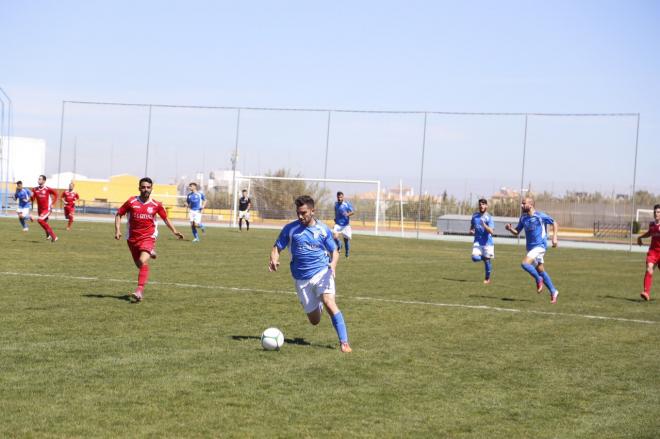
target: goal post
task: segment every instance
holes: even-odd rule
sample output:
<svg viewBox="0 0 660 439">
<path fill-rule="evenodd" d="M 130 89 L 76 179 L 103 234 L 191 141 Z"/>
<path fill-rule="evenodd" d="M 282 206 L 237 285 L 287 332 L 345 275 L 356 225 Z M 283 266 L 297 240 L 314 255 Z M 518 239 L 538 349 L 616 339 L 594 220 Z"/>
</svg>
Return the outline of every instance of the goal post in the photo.
<svg viewBox="0 0 660 439">
<path fill-rule="evenodd" d="M 361 206 L 373 205 L 369 210 L 373 209 L 373 222 L 371 216 L 364 211 L 362 217 L 365 224 L 369 223 L 369 227 L 373 224 L 374 233 L 378 236 L 380 225 L 381 193 L 381 184 L 379 180 L 316 178 L 256 175 L 236 177 L 236 185 L 233 189 L 232 215 L 231 226 L 237 226 L 238 200 L 243 189 L 248 190 L 248 194 L 256 204 L 253 209 L 269 215 L 276 219 L 290 219 L 293 207 L 290 198 L 304 194 L 299 192 L 309 191 L 318 198 L 316 207 L 317 213 L 321 210 L 326 212 L 330 202 L 334 205 L 334 188 L 338 189 L 345 193 L 347 198 L 355 207 L 357 199 L 354 194 L 345 189 L 347 185 L 353 189 L 361 187 L 371 188 L 376 190 L 361 195 L 367 199 L 362 201 Z M 266 197 L 270 200 L 260 199 Z M 266 201 L 270 202 L 268 207 Z M 357 211 L 362 208 L 358 206 Z"/>
</svg>

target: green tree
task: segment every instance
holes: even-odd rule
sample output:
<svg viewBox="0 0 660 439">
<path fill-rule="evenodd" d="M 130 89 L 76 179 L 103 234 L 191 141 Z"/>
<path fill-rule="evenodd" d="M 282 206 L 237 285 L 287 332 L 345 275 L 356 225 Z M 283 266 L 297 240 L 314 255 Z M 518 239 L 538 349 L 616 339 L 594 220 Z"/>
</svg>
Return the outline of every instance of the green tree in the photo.
<svg viewBox="0 0 660 439">
<path fill-rule="evenodd" d="M 316 202 L 317 208 L 321 208 L 327 201 L 328 190 L 320 187 L 319 183 L 313 183 L 297 180 L 277 180 L 264 179 L 262 180 L 252 180 L 251 197 L 254 209 L 259 211 L 261 218 L 278 219 L 282 219 L 291 218 L 295 208 L 294 203 L 295 199 L 301 195 L 310 195 Z M 264 175 L 271 177 L 290 178 L 302 178 L 301 174 L 292 175 L 290 171 L 285 169 L 280 169 L 274 172 L 268 172 Z"/>
</svg>

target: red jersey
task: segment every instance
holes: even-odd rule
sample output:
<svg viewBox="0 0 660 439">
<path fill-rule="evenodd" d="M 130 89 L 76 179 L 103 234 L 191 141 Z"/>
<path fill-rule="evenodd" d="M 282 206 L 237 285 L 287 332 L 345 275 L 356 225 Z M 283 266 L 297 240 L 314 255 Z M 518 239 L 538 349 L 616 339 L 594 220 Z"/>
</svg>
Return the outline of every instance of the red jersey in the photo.
<svg viewBox="0 0 660 439">
<path fill-rule="evenodd" d="M 69 190 L 62 192 L 62 196 L 61 198 L 63 202 L 64 206 L 71 208 L 71 207 L 75 207 L 75 201 L 79 199 L 79 194 L 74 191 L 67 191 Z"/>
<path fill-rule="evenodd" d="M 53 205 L 57 199 L 57 192 L 51 188 L 46 186 L 40 187 L 39 186 L 32 189 L 32 200 L 36 201 L 38 209 L 39 214 L 50 211 Z"/>
<path fill-rule="evenodd" d="M 134 242 L 149 238 L 156 238 L 157 234 L 157 222 L 156 215 L 159 215 L 162 219 L 167 219 L 167 214 L 161 203 L 152 199 L 145 203 L 140 200 L 139 196 L 134 196 L 129 199 L 118 209 L 117 214 L 121 216 L 128 214 L 128 226 L 127 239 Z"/>
<path fill-rule="evenodd" d="M 652 239 L 650 244 L 649 249 L 650 250 L 660 251 L 660 223 L 656 224 L 653 220 L 649 225 L 648 233 Z"/>
</svg>

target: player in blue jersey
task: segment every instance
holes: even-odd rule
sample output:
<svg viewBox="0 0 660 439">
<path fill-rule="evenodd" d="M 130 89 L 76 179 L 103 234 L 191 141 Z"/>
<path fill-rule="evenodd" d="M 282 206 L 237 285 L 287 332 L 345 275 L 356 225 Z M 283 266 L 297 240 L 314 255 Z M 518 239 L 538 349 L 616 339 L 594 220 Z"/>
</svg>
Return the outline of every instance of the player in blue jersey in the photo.
<svg viewBox="0 0 660 439">
<path fill-rule="evenodd" d="M 24 232 L 27 232 L 29 229 L 27 222 L 28 220 L 32 222 L 33 220 L 30 214 L 31 206 L 31 200 L 32 194 L 29 189 L 23 187 L 22 181 L 16 181 L 16 189 L 14 197 L 17 202 L 17 209 L 16 211 L 21 225 Z"/>
<path fill-rule="evenodd" d="M 325 305 L 339 339 L 341 352 L 348 353 L 352 351 L 349 343 L 347 330 L 343 315 L 337 306 L 335 300 L 335 275 L 339 254 L 331 232 L 327 225 L 318 220 L 314 216 L 315 201 L 309 196 L 303 195 L 295 200 L 297 220 L 286 225 L 282 230 L 272 249 L 269 262 L 269 271 L 273 272 L 278 270 L 280 253 L 288 247 L 291 254 L 290 268 L 295 284 L 298 297 L 311 325 L 318 325 Z"/>
<path fill-rule="evenodd" d="M 188 188 L 190 192 L 187 196 L 187 204 L 189 211 L 189 216 L 192 232 L 194 238 L 192 242 L 199 242 L 199 235 L 197 229 L 200 228 L 205 233 L 205 228 L 202 223 L 202 210 L 206 207 L 207 201 L 205 195 L 199 191 L 197 183 L 193 182 L 190 183 Z"/>
<path fill-rule="evenodd" d="M 544 257 L 547 247 L 547 234 L 546 225 L 552 225 L 552 246 L 557 248 L 558 240 L 557 236 L 558 230 L 558 224 L 551 217 L 544 213 L 535 210 L 533 198 L 528 197 L 523 200 L 521 207 L 523 213 L 521 216 L 519 222 L 515 228 L 509 223 L 504 227 L 516 237 L 524 228 L 525 232 L 527 254 L 522 262 L 522 268 L 530 274 L 535 279 L 537 287 L 537 292 L 541 293 L 545 283 L 550 293 L 551 303 L 554 304 L 557 302 L 558 291 L 553 284 L 551 279 L 544 267 Z"/>
<path fill-rule="evenodd" d="M 350 241 L 352 238 L 352 230 L 350 224 L 350 218 L 354 213 L 352 204 L 345 200 L 343 192 L 339 191 L 337 194 L 337 201 L 335 204 L 335 216 L 334 220 L 335 224 L 333 228 L 333 236 L 339 250 L 341 250 L 341 243 L 340 239 L 343 237 L 345 248 L 345 255 L 347 259 L 350 254 Z"/>
<path fill-rule="evenodd" d="M 480 210 L 472 215 L 471 224 L 469 232 L 474 236 L 474 241 L 472 251 L 472 262 L 478 262 L 483 261 L 485 269 L 485 277 L 484 284 L 491 284 L 492 264 L 491 260 L 494 258 L 494 245 L 492 236 L 494 231 L 494 221 L 492 215 L 488 214 L 488 205 L 487 200 L 482 198 L 478 200 Z"/>
</svg>

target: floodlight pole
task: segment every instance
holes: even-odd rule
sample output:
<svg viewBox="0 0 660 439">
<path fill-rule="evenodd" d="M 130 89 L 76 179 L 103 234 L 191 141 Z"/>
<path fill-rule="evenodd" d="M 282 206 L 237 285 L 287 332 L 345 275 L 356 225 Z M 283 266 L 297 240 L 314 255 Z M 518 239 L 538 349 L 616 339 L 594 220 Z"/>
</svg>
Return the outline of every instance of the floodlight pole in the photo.
<svg viewBox="0 0 660 439">
<path fill-rule="evenodd" d="M 235 148 L 234 152 L 232 156 L 232 170 L 233 174 L 232 181 L 232 206 L 230 222 L 230 226 L 236 226 L 236 215 L 238 199 L 237 199 L 236 176 L 236 168 L 238 157 L 239 134 L 240 130 L 240 119 L 241 111 L 240 107 L 237 111 L 237 119 L 235 141 Z"/>
<path fill-rule="evenodd" d="M 636 179 L 637 167 L 639 135 L 640 119 L 640 115 L 641 114 L 637 113 L 636 134 L 635 143 L 634 166 L 633 174 L 632 193 L 632 207 L 631 216 L 635 215 L 636 207 Z M 631 221 L 630 231 L 630 235 L 629 252 L 630 250 L 632 253 L 633 239 L 634 223 L 635 222 Z"/>
<path fill-rule="evenodd" d="M 5 214 L 8 210 L 9 172 L 11 136 L 12 114 L 12 101 L 5 91 L 0 87 L 0 92 L 4 95 L 8 102 L 8 106 L 7 127 L 6 131 L 7 133 L 7 145 L 6 164 L 4 200 Z"/>
<path fill-rule="evenodd" d="M 58 167 L 57 174 L 58 178 L 57 185 L 59 189 L 61 170 L 62 155 L 63 145 L 63 135 L 64 123 L 65 107 L 66 101 L 62 101 L 61 119 L 60 130 L 60 138 L 58 156 Z"/>
<path fill-rule="evenodd" d="M 149 153 L 150 143 L 151 124 L 152 118 L 152 105 L 149 105 L 148 122 L 147 137 L 146 148 L 145 169 L 144 173 L 144 177 L 147 177 L 148 175 Z"/>
<path fill-rule="evenodd" d="M 416 238 L 419 239 L 419 230 L 421 219 L 422 194 L 423 188 L 424 162 L 425 164 L 425 146 L 426 142 L 427 122 L 428 113 L 425 112 L 424 115 L 423 136 L 422 141 L 421 164 L 420 174 L 419 195 L 418 209 L 416 231 Z"/>
<path fill-rule="evenodd" d="M 326 143 L 325 156 L 324 165 L 324 169 L 323 178 L 326 179 L 327 177 L 328 162 L 329 152 L 329 143 L 330 139 L 331 123 L 331 111 L 328 111 L 327 118 L 327 122 Z"/>
<path fill-rule="evenodd" d="M 3 144 L 4 122 L 4 111 L 5 106 L 4 101 L 0 99 L 0 156 L 0 181 L 4 180 L 3 179 L 4 173 L 4 169 L 2 165 L 3 161 Z M 4 204 L 0 205 L 0 210 L 3 210 L 6 215 L 7 210 L 7 206 Z"/>
<path fill-rule="evenodd" d="M 526 157 L 527 138 L 528 128 L 528 114 L 525 114 L 524 136 L 523 141 L 523 152 L 522 156 L 521 177 L 521 181 L 519 199 L 519 205 L 521 205 L 523 200 L 524 182 L 525 175 Z M 517 239 L 519 245 L 521 237 L 518 233 Z"/>
</svg>

